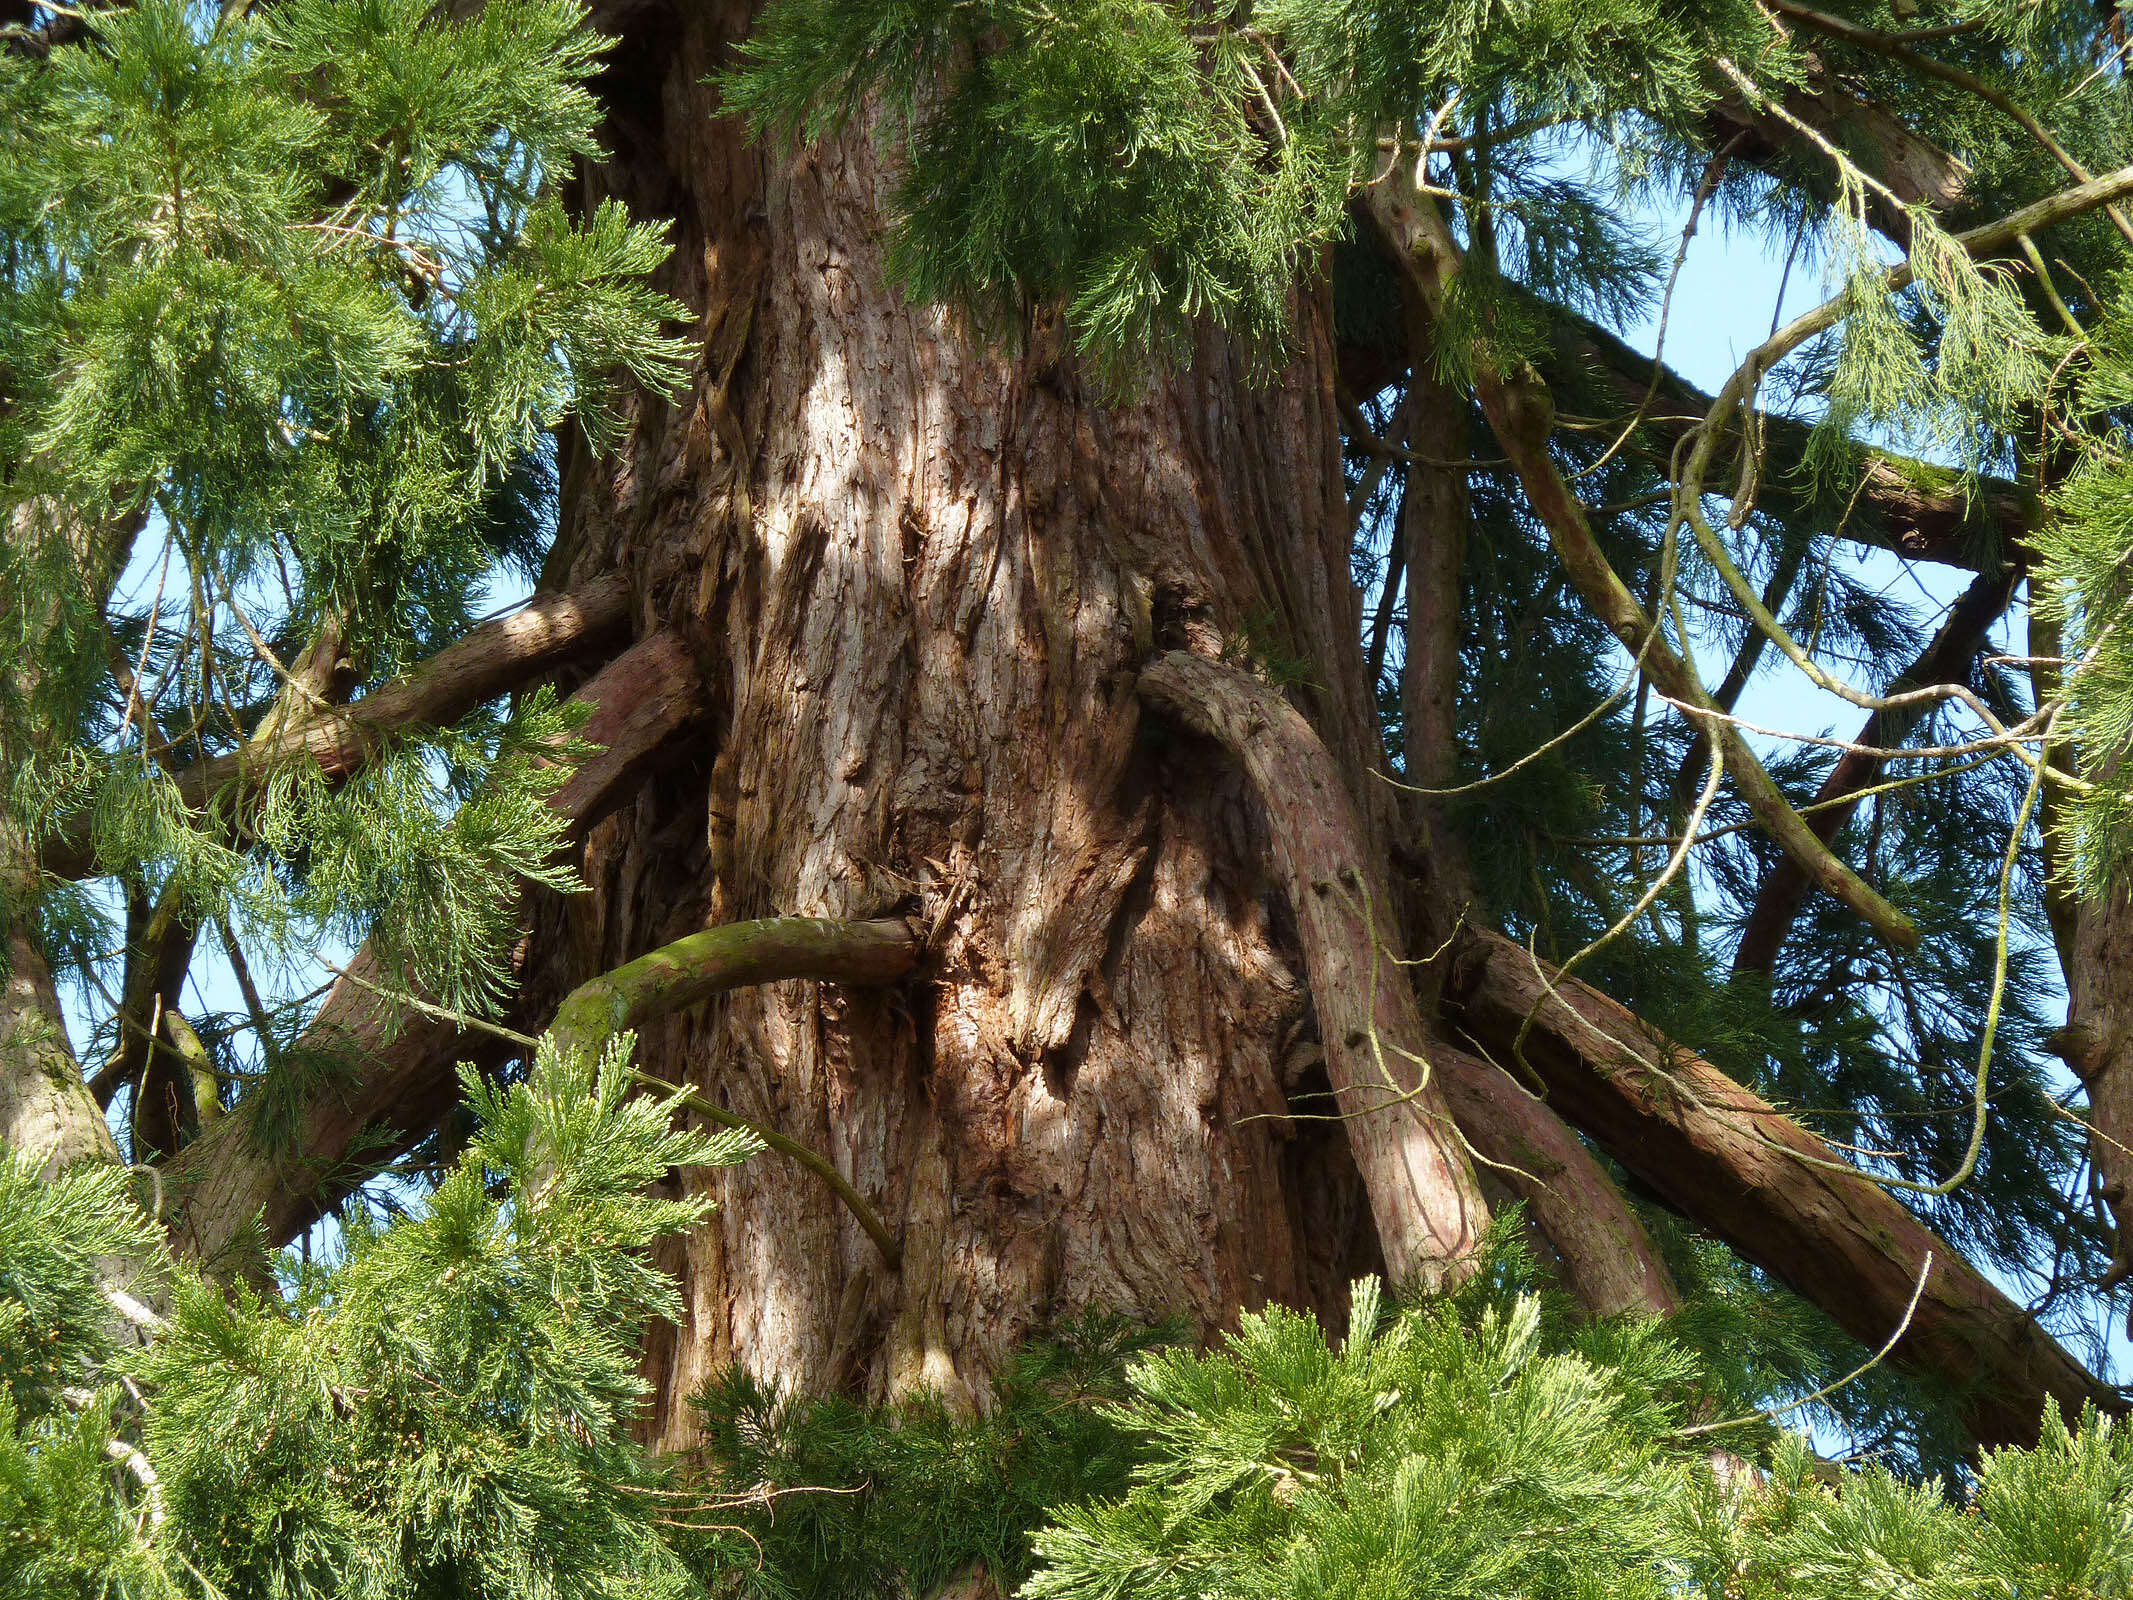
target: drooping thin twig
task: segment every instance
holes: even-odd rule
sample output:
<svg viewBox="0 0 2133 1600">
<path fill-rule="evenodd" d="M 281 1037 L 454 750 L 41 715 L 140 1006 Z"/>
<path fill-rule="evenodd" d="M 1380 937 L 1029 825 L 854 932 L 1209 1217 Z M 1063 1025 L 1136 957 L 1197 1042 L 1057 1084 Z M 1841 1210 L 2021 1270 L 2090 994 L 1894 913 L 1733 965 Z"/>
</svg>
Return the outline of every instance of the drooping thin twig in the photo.
<svg viewBox="0 0 2133 1600">
<path fill-rule="evenodd" d="M 1924 1292 L 1934 1259 L 1931 1251 L 1925 1254 L 1911 1297 L 1897 1326 L 1886 1341 L 1866 1361 L 1843 1376 L 1809 1394 L 1780 1406 L 1734 1418 L 1695 1426 L 1677 1431 L 1676 1438 L 1692 1438 L 1758 1422 L 1767 1422 L 1828 1397 L 1854 1382 L 1885 1360 L 1908 1330 Z"/>
</svg>

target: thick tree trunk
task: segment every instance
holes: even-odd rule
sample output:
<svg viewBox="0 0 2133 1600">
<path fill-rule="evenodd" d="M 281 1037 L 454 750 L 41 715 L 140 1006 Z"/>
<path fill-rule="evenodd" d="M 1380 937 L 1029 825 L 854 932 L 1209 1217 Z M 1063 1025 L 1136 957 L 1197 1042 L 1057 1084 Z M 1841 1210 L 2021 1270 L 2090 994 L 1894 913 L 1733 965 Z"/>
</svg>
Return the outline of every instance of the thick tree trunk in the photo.
<svg viewBox="0 0 2133 1600">
<path fill-rule="evenodd" d="M 2065 973 L 2069 998 L 2068 1022 L 2058 1041 L 2061 1052 L 2087 1089 L 2091 1159 L 2098 1174 L 2100 1194 L 2117 1229 L 2111 1273 L 2114 1283 L 2133 1275 L 2133 1109 L 2133 894 L 2121 883 L 2105 895 L 2084 900 L 2079 905 Z"/>
<path fill-rule="evenodd" d="M 702 313 L 697 379 L 679 406 L 644 410 L 623 460 L 569 462 L 555 586 L 627 572 L 646 616 L 692 641 L 714 705 L 703 784 L 664 786 L 593 833 L 586 896 L 554 906 L 537 936 L 563 987 L 705 926 L 758 916 L 913 916 L 928 941 L 916 977 L 896 991 L 795 982 L 736 993 L 643 1029 L 640 1064 L 827 1154 L 902 1238 L 895 1276 L 834 1196 L 779 1162 L 704 1174 L 724 1208 L 678 1252 L 689 1313 L 656 1353 L 665 1443 L 691 1437 L 685 1395 L 734 1358 L 785 1382 L 886 1395 L 926 1386 L 978 1404 L 998 1358 L 1034 1328 L 1084 1303 L 1214 1327 L 1271 1298 L 1341 1314 L 1349 1277 L 1387 1257 L 1425 1278 L 1467 1247 L 1480 1206 L 1460 1160 L 1447 1166 L 1448 1213 L 1380 1241 L 1346 1140 L 1286 1122 L 1287 1069 L 1316 1057 L 1307 973 L 1257 797 L 1234 765 L 1143 712 L 1134 682 L 1159 648 L 1252 663 L 1289 687 L 1329 754 L 1325 780 L 1353 808 L 1358 850 L 1378 862 L 1391 838 L 1390 794 L 1364 778 L 1379 749 L 1361 665 L 1325 308 L 1302 305 L 1292 363 L 1269 385 L 1219 341 L 1127 403 L 1105 405 L 1041 321 L 1015 354 L 990 353 L 946 314 L 906 304 L 883 278 L 886 173 L 862 132 L 807 153 L 747 146 L 706 86 L 738 24 L 710 7 L 633 14 L 608 83 L 614 163 L 586 176 L 585 203 L 611 191 L 677 225 L 672 289 Z"/>
</svg>

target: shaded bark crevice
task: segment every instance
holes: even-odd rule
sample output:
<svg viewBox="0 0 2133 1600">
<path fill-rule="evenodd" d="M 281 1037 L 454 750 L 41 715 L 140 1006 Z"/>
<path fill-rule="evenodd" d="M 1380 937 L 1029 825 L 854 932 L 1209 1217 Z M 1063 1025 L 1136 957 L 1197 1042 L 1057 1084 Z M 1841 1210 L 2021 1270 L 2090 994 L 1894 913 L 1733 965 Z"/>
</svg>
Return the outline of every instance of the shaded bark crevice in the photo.
<svg viewBox="0 0 2133 1600">
<path fill-rule="evenodd" d="M 1369 854 L 1363 829 L 1310 724 L 1271 688 L 1234 667 L 1176 651 L 1158 658 L 1139 677 L 1139 693 L 1148 703 L 1222 745 L 1245 769 L 1266 812 L 1278 879 L 1296 922 L 1324 1047 L 1326 1072 L 1371 1203 L 1388 1268 L 1395 1282 L 1433 1288 L 1459 1280 L 1481 1240 L 1488 1211 L 1432 1074 L 1428 1033 L 1400 951 L 1399 925 L 1381 856 Z"/>
</svg>

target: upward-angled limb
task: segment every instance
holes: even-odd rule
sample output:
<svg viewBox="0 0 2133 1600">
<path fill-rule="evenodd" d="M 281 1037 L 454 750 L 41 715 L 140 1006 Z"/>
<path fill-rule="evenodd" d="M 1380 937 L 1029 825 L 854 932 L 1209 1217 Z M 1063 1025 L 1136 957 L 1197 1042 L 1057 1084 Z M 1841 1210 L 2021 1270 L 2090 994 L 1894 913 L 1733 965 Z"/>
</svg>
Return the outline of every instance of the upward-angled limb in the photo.
<svg viewBox="0 0 2133 1600">
<path fill-rule="evenodd" d="M 354 776 L 388 740 L 422 729 L 449 726 L 479 706 L 580 658 L 598 657 L 615 644 L 628 612 L 628 581 L 616 575 L 567 593 L 539 595 L 510 615 L 482 625 L 417 668 L 345 707 L 316 705 L 307 716 L 290 711 L 271 737 L 179 770 L 171 779 L 185 805 L 198 812 L 219 799 L 230 799 L 229 814 L 243 816 L 243 794 L 287 760 L 313 760 L 331 783 Z M 82 878 L 97 867 L 86 826 L 76 824 L 42 846 L 42 870 L 60 878 Z"/>
<path fill-rule="evenodd" d="M 2012 566 L 1978 575 L 1959 598 L 1926 648 L 1890 685 L 1891 692 L 1965 679 L 1991 628 L 2005 612 L 2021 575 L 2021 569 Z M 1875 784 L 1888 762 L 1873 751 L 1898 746 L 1931 707 L 1916 701 L 1882 708 L 1870 714 L 1854 741 L 1833 766 L 1816 795 L 1810 825 L 1823 841 L 1833 840 L 1858 809 L 1860 792 Z M 1782 858 L 1764 878 L 1735 954 L 1735 973 L 1769 973 L 1811 887 L 1794 861 Z"/>
<path fill-rule="evenodd" d="M 1137 686 L 1142 702 L 1224 747 L 1242 765 L 1270 816 L 1275 869 L 1297 922 L 1335 1100 L 1370 1201 L 1388 1267 L 1396 1281 L 1431 1287 L 1458 1281 L 1469 1270 L 1489 1215 L 1431 1066 L 1425 1029 L 1407 973 L 1391 955 L 1395 916 L 1383 867 L 1364 849 L 1365 833 L 1324 745 L 1300 713 L 1271 688 L 1236 667 L 1174 650 L 1144 668 Z"/>
<path fill-rule="evenodd" d="M 1737 730 L 1720 716 L 1694 670 L 1659 635 L 1657 618 L 1648 616 L 1600 551 L 1583 507 L 1566 483 L 1549 450 L 1554 415 L 1547 390 L 1531 368 L 1504 374 L 1483 366 L 1475 371 L 1476 394 L 1565 570 L 1584 601 L 1640 664 L 1661 690 L 1705 723 L 1720 746 L 1738 792 L 1767 832 L 1824 889 L 1857 912 L 1884 937 L 1904 947 L 1916 943 L 1916 927 L 1823 845 L 1787 800 Z M 1425 295 L 1440 296 L 1459 266 L 1460 254 L 1434 204 L 1402 192 L 1397 175 L 1368 190 L 1368 204 L 1397 263 Z"/>
</svg>

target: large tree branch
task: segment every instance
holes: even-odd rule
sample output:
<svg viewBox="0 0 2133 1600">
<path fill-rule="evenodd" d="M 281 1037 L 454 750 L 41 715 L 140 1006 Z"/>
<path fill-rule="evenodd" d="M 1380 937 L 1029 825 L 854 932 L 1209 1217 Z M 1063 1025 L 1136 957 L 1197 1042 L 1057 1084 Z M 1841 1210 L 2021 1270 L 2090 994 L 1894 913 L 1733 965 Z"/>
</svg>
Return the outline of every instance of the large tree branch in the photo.
<svg viewBox="0 0 2133 1600">
<path fill-rule="evenodd" d="M 2040 121 L 2008 94 L 1977 76 L 1918 50 L 1905 41 L 1790 0 L 1768 0 L 1775 9 L 1814 30 L 1863 51 L 1903 64 L 1912 70 L 1955 87 L 1995 107 L 2029 134 L 2063 169 L 2080 182 L 2088 182 L 2094 175 L 2077 160 Z M 2133 244 L 2133 226 L 2113 205 L 2104 208 L 2123 238 Z"/>
<path fill-rule="evenodd" d="M 1968 480 L 1953 470 L 1870 447 L 1862 449 L 1859 480 L 1844 491 L 1849 507 L 1838 536 L 1914 559 L 1985 571 L 2024 557 L 2039 512 L 2035 494 L 2012 481 L 1983 475 Z M 1550 306 L 1557 332 L 1541 374 L 1556 391 L 1586 395 L 1623 416 L 1643 415 L 1633 446 L 1662 473 L 1669 471 L 1674 445 L 1707 419 L 1714 397 L 1586 319 Z M 1757 411 L 1751 425 L 1762 460 L 1757 503 L 1767 511 L 1808 510 L 1814 489 L 1804 468 L 1812 427 L 1804 421 Z"/>
<path fill-rule="evenodd" d="M 267 1143 L 251 1117 L 236 1114 L 179 1153 L 165 1168 L 165 1187 L 178 1206 L 172 1237 L 178 1248 L 209 1264 L 221 1263 L 256 1218 L 270 1243 L 287 1241 L 325 1211 L 379 1159 L 404 1151 L 429 1131 L 458 1099 L 457 1061 L 500 1054 L 493 1043 L 463 1033 L 450 1022 L 410 1010 L 374 988 L 386 978 L 366 948 L 355 956 L 290 1055 L 335 1065 L 304 1087 L 285 1134 Z M 568 819 L 574 840 L 627 799 L 706 709 L 702 685 L 686 648 L 671 634 L 660 632 L 617 657 L 573 698 L 594 708 L 580 737 L 595 746 L 549 802 Z"/>
<path fill-rule="evenodd" d="M 782 917 L 726 924 L 683 937 L 580 985 L 561 1001 L 549 1029 L 558 1050 L 594 1051 L 610 1037 L 734 988 L 798 978 L 874 987 L 906 976 L 917 962 L 923 943 L 908 923 L 899 919 L 848 921 L 803 917 Z M 902 1246 L 864 1198 L 825 1156 L 775 1130 L 741 1117 L 701 1096 L 640 1072 L 638 1081 L 674 1094 L 688 1109 L 724 1126 L 745 1130 L 823 1179 L 869 1235 L 892 1271 L 901 1265 Z"/>
<path fill-rule="evenodd" d="M 1813 60 L 1805 84 L 1786 88 L 1768 105 L 1751 105 L 1731 80 L 1711 71 L 1721 95 L 1708 112 L 1711 147 L 1729 149 L 1734 159 L 1773 170 L 1792 162 L 1812 173 L 1828 161 L 1800 132 L 1801 124 L 1840 149 L 1879 181 L 1888 194 L 1870 191 L 1865 200 L 1874 226 L 1902 248 L 1908 249 L 1912 223 L 1906 207 L 1922 205 L 1945 217 L 1960 212 L 1970 196 L 1972 173 L 1964 162 L 1915 132 L 1888 108 L 1853 94 L 1822 62 Z"/>
<path fill-rule="evenodd" d="M 1584 506 L 1570 490 L 1550 450 L 1554 409 L 1546 387 L 1529 365 L 1505 374 L 1476 360 L 1475 390 L 1500 446 L 1504 449 L 1564 571 L 1588 607 L 1639 662 L 1654 684 L 1686 710 L 1719 745 L 1736 790 L 1767 833 L 1825 890 L 1855 911 L 1886 939 L 1907 948 L 1917 940 L 1916 927 L 1822 844 L 1779 789 L 1737 728 L 1718 714 L 1705 687 L 1687 662 L 1660 636 L 1657 627 L 1609 564 L 1592 531 Z M 1405 198 L 1398 175 L 1370 190 L 1370 210 L 1396 263 L 1426 296 L 1441 297 L 1460 264 L 1460 252 L 1434 205 Z"/>
<path fill-rule="evenodd" d="M 612 643 L 628 620 L 628 581 L 617 575 L 568 593 L 537 596 L 511 615 L 485 623 L 408 674 L 345 707 L 322 707 L 269 739 L 182 769 L 171 777 L 184 804 L 196 812 L 228 797 L 253 792 L 280 763 L 298 759 L 313 760 L 332 783 L 353 777 L 389 739 L 423 728 L 449 726 L 477 707 Z M 41 862 L 48 873 L 64 878 L 89 877 L 97 868 L 86 826 L 77 823 L 44 845 Z"/>
<path fill-rule="evenodd" d="M 1508 1061 L 1531 1017 L 1520 1054 L 1547 1086 L 1550 1104 L 1651 1190 L 1824 1311 L 1863 1344 L 1878 1348 L 1900 1324 L 1926 1252 L 1934 1256 L 1933 1273 L 1892 1359 L 1960 1390 L 1964 1421 L 1980 1445 L 2033 1444 L 2043 1407 L 2055 1402 L 2071 1424 L 2087 1402 L 2115 1414 L 2127 1410 L 2124 1396 L 2095 1378 L 2026 1313 L 1883 1189 L 1851 1169 L 1822 1141 L 1689 1051 L 1661 1042 L 1628 1010 L 1576 980 L 1563 981 L 1499 934 L 1469 926 L 1454 957 L 1447 998 L 1450 1018 L 1487 1053 Z"/>
<path fill-rule="evenodd" d="M 1239 669 L 1180 651 L 1159 657 L 1141 673 L 1137 691 L 1145 703 L 1222 746 L 1243 766 L 1269 817 L 1275 868 L 1296 920 L 1337 1106 L 1372 1207 L 1388 1267 L 1398 1282 L 1436 1286 L 1466 1271 L 1489 1217 L 1429 1062 L 1427 1033 L 1407 974 L 1395 960 L 1393 907 L 1382 868 L 1363 847 L 1363 827 L 1333 759 L 1305 718 L 1273 689 Z"/>
<path fill-rule="evenodd" d="M 2005 612 L 2022 572 L 2012 565 L 1974 578 L 1925 649 L 1889 686 L 1891 696 L 1911 688 L 1966 681 L 1972 663 L 1994 624 Z M 1874 785 L 1888 762 L 1873 751 L 1896 747 L 1933 707 L 1921 701 L 1880 709 L 1870 714 L 1851 747 L 1840 756 L 1818 791 L 1809 824 L 1823 841 L 1832 841 L 1858 810 L 1860 792 Z M 1734 973 L 1769 973 L 1812 885 L 1790 857 L 1779 860 L 1763 880 L 1735 955 Z"/>
<path fill-rule="evenodd" d="M 1643 1225 L 1599 1162 L 1550 1106 L 1494 1066 L 1438 1038 L 1429 1050 L 1450 1112 L 1480 1158 L 1517 1195 L 1558 1258 L 1566 1286 L 1584 1308 L 1595 1316 L 1672 1314 L 1679 1306 L 1678 1288 Z"/>
</svg>

